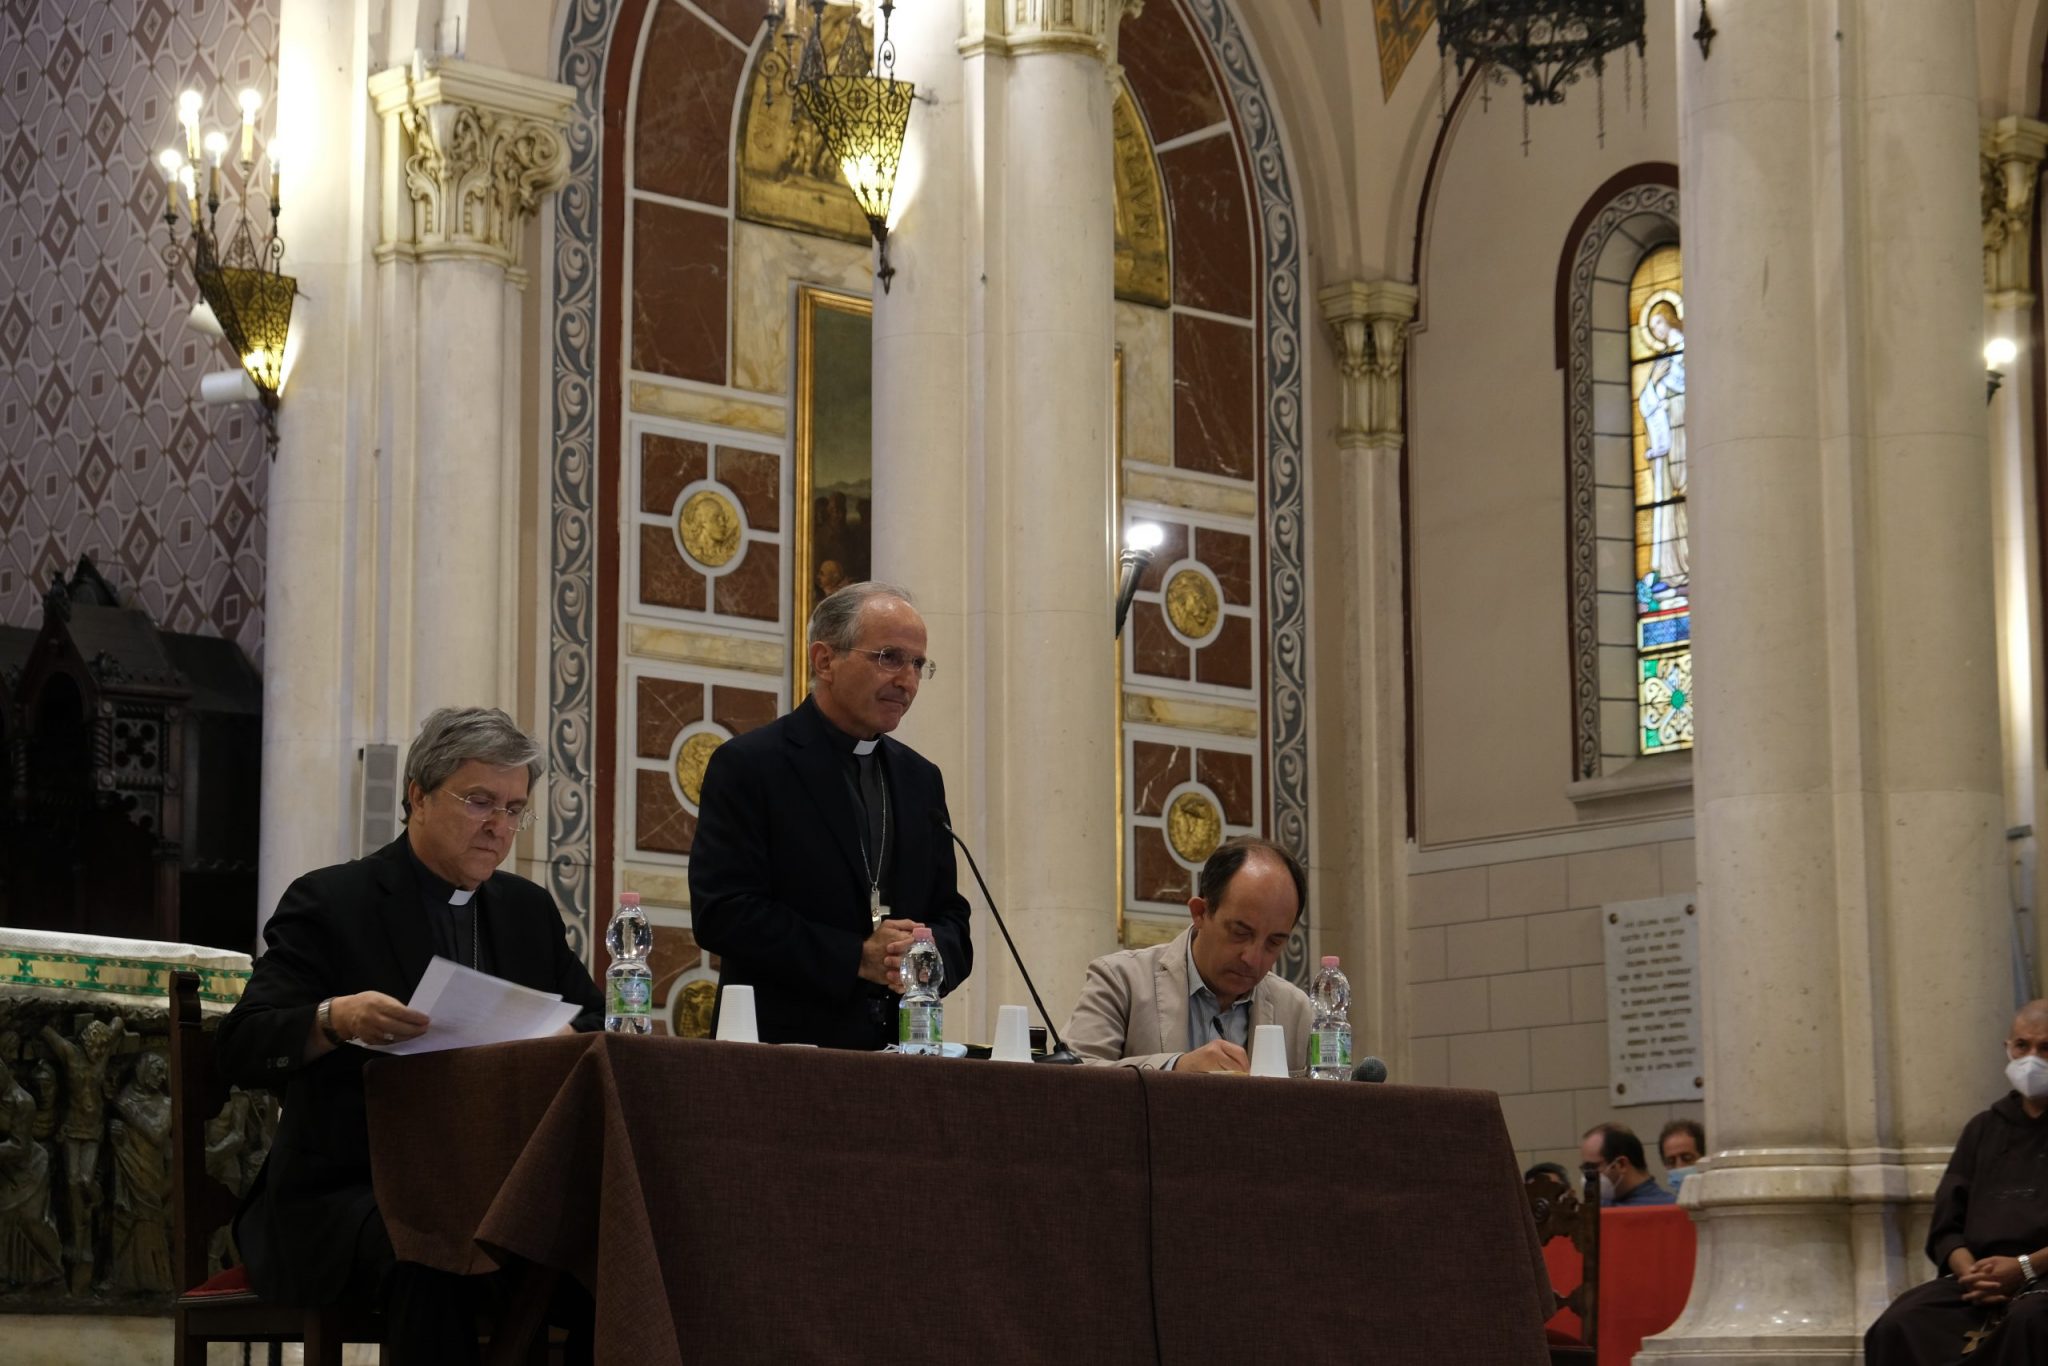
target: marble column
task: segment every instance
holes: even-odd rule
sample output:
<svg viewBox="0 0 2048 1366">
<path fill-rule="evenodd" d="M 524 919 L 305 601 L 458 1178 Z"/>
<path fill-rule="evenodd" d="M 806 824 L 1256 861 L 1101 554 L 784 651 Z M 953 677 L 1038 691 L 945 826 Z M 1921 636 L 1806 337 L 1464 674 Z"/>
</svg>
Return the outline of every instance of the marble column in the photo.
<svg viewBox="0 0 2048 1366">
<path fill-rule="evenodd" d="M 1339 537 L 1345 625 L 1340 641 L 1342 714 L 1336 730 L 1351 738 L 1342 802 L 1350 846 L 1337 879 L 1319 900 L 1342 911 L 1318 924 L 1318 952 L 1342 956 L 1354 978 L 1356 1055 L 1376 1054 L 1389 1062 L 1396 1076 L 1407 1075 L 1401 1005 L 1403 991 L 1406 819 L 1404 621 L 1400 467 L 1405 443 L 1403 395 L 1407 334 L 1419 304 L 1417 287 L 1391 280 L 1351 280 L 1324 287 L 1317 296 L 1343 379 L 1334 458 L 1323 466 L 1336 512 L 1327 529 Z"/>
<path fill-rule="evenodd" d="M 267 517 L 259 916 L 266 920 L 286 887 L 301 873 L 354 855 L 355 765 L 353 745 L 354 581 L 349 571 L 356 451 L 363 413 L 359 386 L 351 384 L 360 362 L 360 339 L 353 324 L 367 265 L 358 230 L 368 189 L 359 160 L 364 121 L 359 112 L 364 66 L 353 10 L 317 0 L 282 0 L 276 128 L 292 153 L 281 186 L 284 269 L 297 277 L 303 297 L 292 322 L 298 351 L 278 415 L 280 448 L 269 472 Z"/>
<path fill-rule="evenodd" d="M 1689 1307 L 1637 1360 L 1696 1363 L 1853 1362 L 1863 1329 L 1898 1290 L 1929 1273 L 1919 1250 L 1932 1188 L 1962 1122 L 2000 1091 L 1996 1045 L 2009 1018 L 2010 990 L 1992 588 L 1983 538 L 1989 522 L 1974 175 L 1978 138 L 1973 21 L 1967 10 L 1848 0 L 1813 6 L 1722 0 L 1710 61 L 1685 42 L 1680 53 L 1689 387 L 1690 511 L 1700 744 L 1695 765 L 1709 1163 L 1684 1191 L 1698 1224 L 1699 1260 Z"/>
<path fill-rule="evenodd" d="M 984 858 L 998 872 L 995 887 L 1053 1014 L 1062 1022 L 1076 999 L 1087 961 L 1115 945 L 1115 654 L 1110 634 L 1115 550 L 1112 520 L 1113 204 L 1111 102 L 1117 25 L 1134 0 L 1025 0 L 999 5 L 967 0 L 962 40 L 967 177 L 978 189 L 965 244 L 970 466 L 981 469 L 980 498 L 969 519 L 980 557 L 978 614 L 987 675 L 971 704 L 981 710 L 988 833 Z M 1023 1000 L 994 941 L 983 941 L 993 999 Z"/>
<path fill-rule="evenodd" d="M 518 491 L 516 407 L 508 390 L 519 340 L 518 290 L 526 283 L 520 253 L 525 224 L 568 171 L 563 127 L 575 95 L 567 86 L 450 57 L 381 71 L 368 85 L 382 123 L 384 184 L 377 256 L 384 345 L 383 475 L 387 529 L 379 550 L 388 565 L 390 591 L 384 727 L 391 736 L 408 737 L 426 712 L 443 705 L 515 705 L 518 547 L 513 522 Z"/>
<path fill-rule="evenodd" d="M 966 241 L 969 201 L 964 163 L 965 115 L 959 8 L 939 3 L 901 6 L 893 20 L 898 76 L 917 85 L 891 228 L 892 289 L 874 294 L 873 333 L 874 573 L 915 593 L 929 632 L 929 652 L 941 671 L 925 686 L 897 735 L 939 766 L 946 779 L 948 807 L 955 828 L 985 861 L 987 842 L 984 733 L 978 722 L 989 676 L 981 646 L 981 452 L 969 442 L 971 370 L 967 307 Z M 978 961 L 971 979 L 949 998 L 948 1028 L 959 1038 L 990 1038 L 994 1013 L 984 1008 L 1002 951 L 996 927 L 978 914 L 972 929 Z M 971 903 L 980 904 L 963 861 L 959 880 Z"/>
<path fill-rule="evenodd" d="M 2007 827 L 2007 864 L 2013 906 L 2026 917 L 2017 928 L 2034 959 L 2021 974 L 2030 993 L 2040 992 L 2038 953 L 2043 925 L 2037 895 L 2043 783 L 2039 743 L 2043 720 L 2043 685 L 2035 660 L 2043 620 L 2032 412 L 2035 379 L 2041 359 L 2024 351 L 2006 366 L 1990 403 L 1994 563 Z M 1980 149 L 1984 278 L 1984 336 L 2027 343 L 2036 294 L 2030 260 L 2040 165 L 2048 148 L 2048 123 L 2010 115 L 1982 125 Z"/>
</svg>

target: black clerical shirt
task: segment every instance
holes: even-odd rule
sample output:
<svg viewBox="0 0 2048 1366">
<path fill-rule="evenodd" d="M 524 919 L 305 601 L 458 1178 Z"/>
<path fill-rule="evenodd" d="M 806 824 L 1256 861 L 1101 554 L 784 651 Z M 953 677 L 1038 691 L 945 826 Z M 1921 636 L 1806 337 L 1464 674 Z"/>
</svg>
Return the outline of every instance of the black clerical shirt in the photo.
<svg viewBox="0 0 2048 1366">
<path fill-rule="evenodd" d="M 421 860 L 407 838 L 404 846 L 418 887 L 435 954 L 482 972 L 492 973 L 492 955 L 486 917 L 481 914 L 485 893 L 481 885 L 467 896 L 431 871 Z M 462 904 L 455 904 L 458 896 L 462 897 Z"/>
<path fill-rule="evenodd" d="M 858 753 L 862 743 L 825 720 L 820 713 L 821 727 L 835 753 L 840 756 L 862 856 L 867 860 L 866 874 L 870 885 L 879 886 L 884 907 L 892 903 L 893 850 L 903 817 L 887 790 L 887 776 L 879 739 L 869 742 L 866 754 Z"/>
</svg>

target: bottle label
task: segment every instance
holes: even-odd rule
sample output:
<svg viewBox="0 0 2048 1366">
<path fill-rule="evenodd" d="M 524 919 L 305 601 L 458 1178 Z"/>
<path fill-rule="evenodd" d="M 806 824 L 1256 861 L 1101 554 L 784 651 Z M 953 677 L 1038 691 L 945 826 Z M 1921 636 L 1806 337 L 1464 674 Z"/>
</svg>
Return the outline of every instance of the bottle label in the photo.
<svg viewBox="0 0 2048 1366">
<path fill-rule="evenodd" d="M 643 1015 L 650 1013 L 652 984 L 650 979 L 641 977 L 627 977 L 612 980 L 609 985 L 608 1013 L 614 1015 Z"/>
<path fill-rule="evenodd" d="M 1318 1028 L 1312 1032 L 1309 1042 L 1309 1068 L 1330 1067 L 1348 1069 L 1351 1065 L 1351 1039 L 1349 1029 L 1340 1026 Z"/>
<path fill-rule="evenodd" d="M 942 1042 L 942 1018 L 941 1007 L 930 1004 L 913 1004 L 903 1006 L 899 1011 L 899 1043 L 906 1047 L 919 1046 L 936 1050 Z"/>
</svg>

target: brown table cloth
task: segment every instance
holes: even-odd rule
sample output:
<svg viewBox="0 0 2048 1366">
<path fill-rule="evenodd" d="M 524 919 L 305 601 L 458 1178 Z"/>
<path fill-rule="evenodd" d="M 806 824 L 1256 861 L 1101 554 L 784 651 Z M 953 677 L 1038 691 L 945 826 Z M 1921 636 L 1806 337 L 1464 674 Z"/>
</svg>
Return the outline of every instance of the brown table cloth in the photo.
<svg viewBox="0 0 2048 1366">
<path fill-rule="evenodd" d="M 939 1060 L 630 1036 L 591 1035 L 373 1062 L 367 1074 L 376 1193 L 399 1257 L 455 1272 L 485 1272 L 514 1256 L 566 1271 L 594 1291 L 599 1363 L 899 1362 L 922 1354 L 942 1363 L 1308 1361 L 1542 1363 L 1546 1282 L 1497 1102 L 1486 1094 Z"/>
</svg>

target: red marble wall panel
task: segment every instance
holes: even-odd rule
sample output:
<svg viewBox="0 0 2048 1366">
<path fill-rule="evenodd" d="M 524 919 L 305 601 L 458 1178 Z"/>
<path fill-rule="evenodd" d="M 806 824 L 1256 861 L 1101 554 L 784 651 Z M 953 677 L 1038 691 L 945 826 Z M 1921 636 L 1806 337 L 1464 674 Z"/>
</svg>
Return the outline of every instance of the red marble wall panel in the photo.
<svg viewBox="0 0 2048 1366">
<path fill-rule="evenodd" d="M 1243 318 L 1253 316 L 1253 269 L 1250 213 L 1233 137 L 1219 135 L 1170 149 L 1158 155 L 1170 217 L 1174 303 Z"/>
<path fill-rule="evenodd" d="M 1174 315 L 1174 463 L 1181 468 L 1244 479 L 1252 478 L 1255 471 L 1255 347 L 1251 328 L 1184 314 Z"/>
<path fill-rule="evenodd" d="M 640 849 L 680 855 L 688 855 L 694 835 L 696 819 L 684 809 L 674 793 L 672 781 L 665 771 L 640 770 L 635 773 L 636 790 L 634 843 Z"/>
<path fill-rule="evenodd" d="M 774 692 L 715 685 L 712 690 L 712 719 L 735 735 L 744 734 L 774 719 L 779 713 L 779 705 Z"/>
<path fill-rule="evenodd" d="M 723 614 L 773 622 L 778 618 L 781 587 L 779 545 L 755 540 L 748 542 L 738 563 L 730 571 L 713 580 L 715 610 Z"/>
<path fill-rule="evenodd" d="M 1189 751 L 1185 748 L 1136 739 L 1132 745 L 1132 761 L 1127 786 L 1127 796 L 1131 811 L 1141 815 L 1158 816 L 1163 813 L 1166 794 L 1189 777 Z"/>
<path fill-rule="evenodd" d="M 1252 543 L 1250 535 L 1199 527 L 1195 532 L 1195 558 L 1208 567 L 1217 578 L 1227 605 L 1250 606 L 1252 599 Z"/>
<path fill-rule="evenodd" d="M 1226 616 L 1214 639 L 1196 653 L 1196 679 L 1201 683 L 1249 689 L 1252 682 L 1252 651 L 1250 619 L 1240 616 Z"/>
<path fill-rule="evenodd" d="M 768 7 L 768 0 L 695 0 L 697 6 L 745 46 L 751 46 L 760 29 Z"/>
<path fill-rule="evenodd" d="M 1155 143 L 1165 142 L 1222 122 L 1226 117 L 1224 104 L 1211 76 L 1199 42 L 1175 4 L 1157 0 L 1123 22 L 1117 35 L 1117 56 Z"/>
<path fill-rule="evenodd" d="M 726 380 L 727 334 L 728 223 L 724 217 L 644 200 L 633 204 L 632 364 L 635 368 L 672 377 L 721 384 Z"/>
<path fill-rule="evenodd" d="M 1255 808 L 1253 797 L 1253 760 L 1251 755 L 1202 748 L 1196 755 L 1196 779 L 1212 790 L 1221 803 L 1226 824 L 1233 826 L 1250 826 L 1254 824 Z"/>
<path fill-rule="evenodd" d="M 642 676 L 637 683 L 636 714 L 637 720 L 636 753 L 643 758 L 666 760 L 678 734 L 685 728 L 701 720 L 704 713 L 704 687 L 699 683 Z"/>
<path fill-rule="evenodd" d="M 1162 830 L 1154 827 L 1136 827 L 1131 830 L 1135 878 L 1135 896 L 1137 900 L 1184 903 L 1194 895 L 1195 875 L 1177 862 L 1169 851 Z"/>
<path fill-rule="evenodd" d="M 1133 666 L 1136 673 L 1153 677 L 1186 680 L 1190 671 L 1188 647 L 1173 636 L 1160 603 L 1139 601 L 1132 604 L 1126 629 L 1133 634 Z"/>
<path fill-rule="evenodd" d="M 748 55 L 696 14 L 679 4 L 658 3 L 643 51 L 634 136 L 634 167 L 639 188 L 723 208 L 729 201 L 731 129 L 736 93 Z"/>
<path fill-rule="evenodd" d="M 775 454 L 719 447 L 716 458 L 716 475 L 739 499 L 748 525 L 755 530 L 773 532 L 780 529 L 780 459 Z"/>
<path fill-rule="evenodd" d="M 668 525 L 645 525 L 640 528 L 639 598 L 645 603 L 684 610 L 702 610 L 706 602 L 705 576 L 687 564 L 675 542 L 673 531 Z"/>
<path fill-rule="evenodd" d="M 688 484 L 706 478 L 707 450 L 705 443 L 671 436 L 650 433 L 642 436 L 642 493 L 640 507 L 644 512 L 668 515 L 673 514 L 678 495 Z"/>
</svg>

